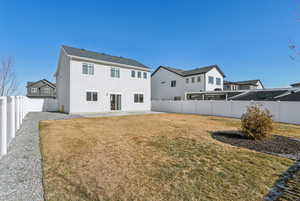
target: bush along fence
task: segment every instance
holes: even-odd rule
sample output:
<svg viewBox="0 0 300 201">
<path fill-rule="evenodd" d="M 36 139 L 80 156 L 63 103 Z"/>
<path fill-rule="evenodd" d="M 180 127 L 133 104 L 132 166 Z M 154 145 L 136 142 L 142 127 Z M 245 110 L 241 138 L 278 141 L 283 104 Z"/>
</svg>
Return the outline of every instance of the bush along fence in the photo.
<svg viewBox="0 0 300 201">
<path fill-rule="evenodd" d="M 24 96 L 9 96 L 5 97 L 0 97 L 0 153 L 0 157 L 7 154 L 8 147 L 10 142 L 15 137 L 16 133 L 20 128 L 22 124 L 24 118 L 28 112 L 56 111 L 58 108 L 56 99 L 31 99 Z"/>
<path fill-rule="evenodd" d="M 230 101 L 196 100 L 172 101 L 153 100 L 151 103 L 151 107 L 152 111 L 165 112 L 183 113 L 196 114 L 208 115 L 229 117 L 240 118 L 242 114 L 246 112 L 248 106 L 257 104 L 261 106 L 262 108 L 267 109 L 271 112 L 274 121 L 279 122 L 296 124 L 300 124 L 300 102 L 261 101 Z"/>
</svg>

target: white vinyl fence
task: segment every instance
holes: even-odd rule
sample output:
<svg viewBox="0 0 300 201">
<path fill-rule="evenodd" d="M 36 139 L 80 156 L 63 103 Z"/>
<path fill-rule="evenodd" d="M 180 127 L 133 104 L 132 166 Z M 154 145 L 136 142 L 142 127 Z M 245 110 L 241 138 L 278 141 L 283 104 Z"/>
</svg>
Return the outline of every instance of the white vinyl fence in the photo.
<svg viewBox="0 0 300 201">
<path fill-rule="evenodd" d="M 6 154 L 8 146 L 11 141 L 15 136 L 18 129 L 20 129 L 22 123 L 25 116 L 28 112 L 56 111 L 58 110 L 58 105 L 56 99 L 31 99 L 24 96 L 10 96 L 6 97 L 0 97 L 0 157 Z"/>
<path fill-rule="evenodd" d="M 291 123 L 296 124 L 300 124 L 300 102 L 296 102 L 264 101 L 225 101 L 195 100 L 173 101 L 160 101 L 156 100 L 151 102 L 151 107 L 152 111 L 181 113 L 198 114 L 208 115 L 229 117 L 240 118 L 246 110 L 248 106 L 252 105 L 257 104 L 261 105 L 261 107 L 269 110 L 273 116 L 273 120 L 277 122 Z"/>
</svg>

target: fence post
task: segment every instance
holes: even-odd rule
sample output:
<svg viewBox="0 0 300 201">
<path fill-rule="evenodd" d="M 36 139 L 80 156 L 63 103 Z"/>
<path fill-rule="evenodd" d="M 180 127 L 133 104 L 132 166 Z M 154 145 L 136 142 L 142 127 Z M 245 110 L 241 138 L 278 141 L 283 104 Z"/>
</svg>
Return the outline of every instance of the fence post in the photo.
<svg viewBox="0 0 300 201">
<path fill-rule="evenodd" d="M 20 127 L 21 127 L 23 119 L 22 118 L 22 99 L 20 95 L 19 97 L 19 119 Z"/>
<path fill-rule="evenodd" d="M 10 131 L 11 131 L 10 135 L 12 139 L 15 137 L 16 128 L 15 121 L 15 97 L 13 96 L 9 97 L 11 98 L 10 113 L 11 113 L 10 116 L 10 123 L 11 121 L 10 126 L 11 126 Z"/>
<path fill-rule="evenodd" d="M 1 153 L 0 155 L 2 156 L 6 154 L 7 154 L 7 101 L 6 97 L 1 97 L 1 129 Z"/>
<path fill-rule="evenodd" d="M 15 109 L 16 107 L 15 112 L 16 127 L 17 131 L 20 127 L 20 117 L 19 112 L 20 110 L 19 105 L 20 101 L 19 100 L 19 96 L 16 96 L 15 99 L 16 100 L 15 103 Z"/>
</svg>

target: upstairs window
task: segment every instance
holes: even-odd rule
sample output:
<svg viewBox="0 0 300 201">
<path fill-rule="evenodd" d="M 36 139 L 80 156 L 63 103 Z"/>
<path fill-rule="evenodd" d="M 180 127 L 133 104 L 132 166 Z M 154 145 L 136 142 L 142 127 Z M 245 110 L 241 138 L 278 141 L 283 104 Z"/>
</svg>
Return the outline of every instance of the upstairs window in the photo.
<svg viewBox="0 0 300 201">
<path fill-rule="evenodd" d="M 186 82 L 188 85 L 189 82 L 189 78 L 186 78 Z"/>
<path fill-rule="evenodd" d="M 146 79 L 147 79 L 147 73 L 145 71 L 143 74 L 143 78 Z"/>
<path fill-rule="evenodd" d="M 49 94 L 50 93 L 50 89 L 46 87 L 40 89 L 42 94 Z"/>
<path fill-rule="evenodd" d="M 221 78 L 216 78 L 216 85 L 221 85 Z"/>
<path fill-rule="evenodd" d="M 37 93 L 37 88 L 31 88 L 31 93 Z"/>
<path fill-rule="evenodd" d="M 98 93 L 96 92 L 87 91 L 86 94 L 86 101 L 97 101 L 98 99 Z"/>
<path fill-rule="evenodd" d="M 193 84 L 195 81 L 195 77 L 192 77 L 191 79 Z"/>
<path fill-rule="evenodd" d="M 111 77 L 118 78 L 120 78 L 120 69 L 118 68 L 112 67 L 111 70 Z"/>
<path fill-rule="evenodd" d="M 82 74 L 93 75 L 94 75 L 94 65 L 89 63 L 83 63 L 82 66 Z"/>
<path fill-rule="evenodd" d="M 197 78 L 197 82 L 201 82 L 201 77 L 199 75 Z"/>
<path fill-rule="evenodd" d="M 208 78 L 208 83 L 210 84 L 214 84 L 214 77 L 210 76 Z"/>
<path fill-rule="evenodd" d="M 141 78 L 141 74 L 142 74 L 139 70 L 138 74 L 138 78 Z"/>
<path fill-rule="evenodd" d="M 144 99 L 143 94 L 134 94 L 134 103 L 143 103 L 144 101 Z"/>
<path fill-rule="evenodd" d="M 174 81 L 171 81 L 171 87 L 176 87 L 176 80 L 172 80 Z"/>
<path fill-rule="evenodd" d="M 133 77 L 134 78 L 136 73 L 135 72 L 133 69 L 131 72 L 131 77 Z"/>
</svg>

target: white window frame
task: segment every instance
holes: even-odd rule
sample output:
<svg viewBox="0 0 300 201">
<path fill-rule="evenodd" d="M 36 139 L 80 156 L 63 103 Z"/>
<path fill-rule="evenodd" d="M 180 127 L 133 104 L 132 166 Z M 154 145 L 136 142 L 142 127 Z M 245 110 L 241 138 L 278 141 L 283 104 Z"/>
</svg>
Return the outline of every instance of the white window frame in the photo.
<svg viewBox="0 0 300 201">
<path fill-rule="evenodd" d="M 177 80 L 171 80 L 170 86 L 172 87 L 176 87 L 177 82 L 175 81 Z M 174 85 L 171 83 L 176 83 Z"/>
<path fill-rule="evenodd" d="M 37 88 L 35 87 L 30 89 L 31 93 L 37 93 Z"/>
<path fill-rule="evenodd" d="M 90 63 L 82 63 L 82 74 L 85 75 L 94 75 L 94 64 Z M 86 72 L 85 74 L 84 69 L 86 66 Z"/>
<path fill-rule="evenodd" d="M 85 101 L 88 102 L 98 102 L 99 100 L 99 92 L 94 90 L 86 90 L 85 95 Z M 88 100 L 88 93 L 91 93 L 91 100 Z M 94 100 L 94 93 L 98 94 L 97 95 L 97 100 Z"/>
<path fill-rule="evenodd" d="M 143 72 L 143 78 L 146 79 L 147 79 L 148 75 L 147 77 L 147 72 Z"/>
<path fill-rule="evenodd" d="M 133 95 L 134 103 L 139 103 L 144 103 L 144 99 L 145 101 L 144 97 L 145 99 L 144 93 L 134 93 Z M 138 98 L 137 97 L 138 101 L 136 102 L 135 97 L 137 94 Z M 140 96 L 142 96 L 142 102 L 140 102 Z"/>
<path fill-rule="evenodd" d="M 190 83 L 189 82 L 189 78 L 186 78 L 186 84 Z"/>
<path fill-rule="evenodd" d="M 50 94 L 50 88 L 44 87 L 42 88 L 40 88 L 40 93 L 45 94 Z"/>
<path fill-rule="evenodd" d="M 221 84 L 221 78 L 216 78 L 216 85 L 220 86 Z"/>
<path fill-rule="evenodd" d="M 134 78 L 136 77 L 136 71 L 135 70 L 131 70 L 131 77 Z"/>
<path fill-rule="evenodd" d="M 208 76 L 208 83 L 210 84 L 214 84 L 214 77 L 212 76 Z"/>
<path fill-rule="evenodd" d="M 191 83 L 195 83 L 195 77 L 192 77 L 191 79 Z"/>
<path fill-rule="evenodd" d="M 116 67 L 111 67 L 110 70 L 110 76 L 113 78 L 120 78 L 120 68 Z"/>
<path fill-rule="evenodd" d="M 197 82 L 201 82 L 201 76 L 197 76 Z"/>
<path fill-rule="evenodd" d="M 137 76 L 138 78 L 142 78 L 142 72 L 140 71 L 138 71 Z"/>
</svg>

